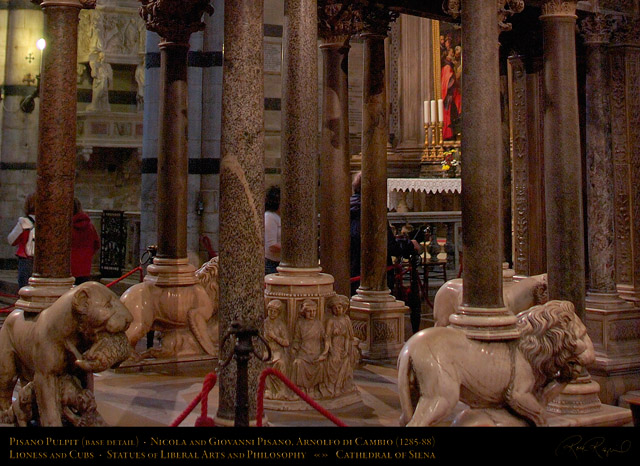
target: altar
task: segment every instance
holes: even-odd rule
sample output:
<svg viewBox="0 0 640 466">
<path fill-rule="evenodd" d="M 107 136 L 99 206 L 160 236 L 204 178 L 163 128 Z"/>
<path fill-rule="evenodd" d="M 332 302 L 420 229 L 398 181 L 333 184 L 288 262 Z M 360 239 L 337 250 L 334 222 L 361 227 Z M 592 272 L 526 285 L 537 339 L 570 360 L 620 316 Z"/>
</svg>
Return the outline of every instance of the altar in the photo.
<svg viewBox="0 0 640 466">
<path fill-rule="evenodd" d="M 387 178 L 387 207 L 390 212 L 451 211 L 460 211 L 461 178 Z"/>
</svg>

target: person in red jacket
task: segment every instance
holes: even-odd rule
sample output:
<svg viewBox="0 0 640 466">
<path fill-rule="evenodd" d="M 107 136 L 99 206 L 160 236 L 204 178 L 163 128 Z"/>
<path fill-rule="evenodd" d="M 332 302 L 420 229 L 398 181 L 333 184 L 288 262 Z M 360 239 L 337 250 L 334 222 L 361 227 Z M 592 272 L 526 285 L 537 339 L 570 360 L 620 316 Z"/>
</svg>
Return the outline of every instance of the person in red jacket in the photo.
<svg viewBox="0 0 640 466">
<path fill-rule="evenodd" d="M 74 201 L 74 213 L 72 221 L 71 265 L 71 272 L 73 277 L 75 277 L 75 284 L 78 285 L 91 279 L 91 266 L 94 254 L 100 247 L 100 239 L 89 217 L 82 209 L 80 201 L 76 198 Z"/>
</svg>

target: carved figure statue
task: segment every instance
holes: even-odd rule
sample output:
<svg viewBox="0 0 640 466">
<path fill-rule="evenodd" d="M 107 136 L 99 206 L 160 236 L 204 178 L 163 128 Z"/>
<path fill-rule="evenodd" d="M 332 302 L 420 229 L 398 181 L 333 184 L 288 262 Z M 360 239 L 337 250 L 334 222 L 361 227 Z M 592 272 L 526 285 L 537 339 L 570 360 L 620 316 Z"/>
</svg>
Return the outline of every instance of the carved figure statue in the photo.
<svg viewBox="0 0 640 466">
<path fill-rule="evenodd" d="M 468 339 L 463 331 L 449 327 L 445 328 L 436 327 L 423 330 L 412 336 L 403 347 L 398 359 L 398 390 L 402 409 L 401 424 L 411 426 L 432 426 L 444 420 L 460 400 L 471 408 L 510 408 L 513 413 L 539 426 L 546 424 L 545 405 L 554 398 L 568 382 L 578 377 L 584 367 L 594 362 L 595 352 L 585 327 L 575 313 L 573 303 L 554 300 L 519 313 L 517 323 L 522 336 L 514 342 L 485 342 Z"/>
<path fill-rule="evenodd" d="M 503 287 L 503 295 L 504 305 L 515 315 L 535 305 L 543 304 L 548 301 L 547 286 L 547 274 L 541 274 L 522 279 L 516 282 L 506 282 Z M 438 290 L 434 299 L 434 315 L 436 327 L 444 327 L 449 325 L 449 316 L 457 312 L 458 308 L 462 304 L 463 292 L 463 279 L 454 279 L 448 281 Z"/>
<path fill-rule="evenodd" d="M 153 348 L 140 355 L 133 351 L 133 358 L 138 359 L 142 357 L 163 358 L 199 354 L 217 355 L 218 322 L 217 318 L 218 302 L 218 256 L 202 265 L 195 273 L 200 283 L 194 285 L 186 286 L 160 287 L 146 281 L 132 286 L 119 298 L 133 315 L 133 321 L 126 334 L 134 349 L 139 340 L 151 330 L 163 332 L 161 348 Z"/>
<path fill-rule="evenodd" d="M 113 72 L 110 64 L 105 62 L 105 57 L 103 52 L 99 52 L 96 59 L 90 61 L 91 75 L 93 79 L 92 88 L 92 102 L 88 104 L 86 110 L 89 111 L 110 111 L 110 107 L 108 94 L 109 88 L 113 79 Z"/>
<path fill-rule="evenodd" d="M 130 347 L 124 333 L 132 320 L 131 314 L 114 293 L 103 285 L 96 282 L 87 282 L 73 288 L 58 299 L 48 308 L 36 315 L 17 309 L 8 316 L 0 331 L 0 408 L 5 418 L 12 405 L 12 394 L 18 379 L 23 383 L 14 415 L 21 426 L 29 420 L 37 418 L 41 426 L 63 426 L 63 418 L 73 424 L 78 415 L 86 420 L 94 409 L 88 399 L 88 395 L 80 385 L 86 378 L 88 372 L 100 372 L 118 364 L 129 356 Z M 35 400 L 37 411 L 26 407 Z"/>
<path fill-rule="evenodd" d="M 349 298 L 342 295 L 335 295 L 327 299 L 327 308 L 331 314 L 326 322 L 325 329 L 326 336 L 324 350 L 321 357 L 326 357 L 325 370 L 325 385 L 329 394 L 333 396 L 350 391 L 354 389 L 353 378 L 353 369 L 359 358 L 351 321 L 347 313 L 350 303 Z"/>
<path fill-rule="evenodd" d="M 286 324 L 281 317 L 282 312 L 284 309 L 284 303 L 278 299 L 274 299 L 269 302 L 267 306 L 267 317 L 264 321 L 263 326 L 264 339 L 268 342 L 271 352 L 271 359 L 268 363 L 272 368 L 276 369 L 285 375 L 288 375 L 288 361 L 287 350 L 290 345 L 290 339 Z M 265 397 L 273 399 L 286 399 L 287 396 L 284 384 L 278 379 L 274 377 L 267 377 L 266 384 Z"/>
<path fill-rule="evenodd" d="M 138 64 L 135 70 L 135 79 L 137 86 L 137 93 L 136 98 L 137 106 L 137 110 L 141 111 L 143 109 L 144 99 L 145 70 L 144 55 L 141 59 L 141 63 Z"/>
<path fill-rule="evenodd" d="M 295 326 L 292 349 L 294 358 L 292 368 L 292 381 L 311 396 L 319 396 L 319 385 L 324 379 L 323 362 L 327 356 L 323 354 L 325 335 L 325 331 L 321 322 L 316 317 L 317 303 L 310 299 L 305 299 L 302 304 Z"/>
</svg>

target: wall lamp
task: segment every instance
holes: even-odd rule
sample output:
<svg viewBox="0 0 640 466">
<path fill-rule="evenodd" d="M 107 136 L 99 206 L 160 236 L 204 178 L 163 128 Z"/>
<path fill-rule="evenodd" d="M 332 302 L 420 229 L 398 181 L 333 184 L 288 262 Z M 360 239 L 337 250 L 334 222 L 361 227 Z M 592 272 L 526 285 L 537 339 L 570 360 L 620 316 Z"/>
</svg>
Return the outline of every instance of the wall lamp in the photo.
<svg viewBox="0 0 640 466">
<path fill-rule="evenodd" d="M 40 38 L 36 43 L 36 47 L 40 50 L 41 54 L 40 67 L 40 71 L 38 75 L 36 75 L 36 82 L 37 80 L 36 89 L 32 93 L 23 98 L 20 104 L 20 109 L 25 113 L 32 113 L 35 107 L 35 100 L 39 95 L 40 80 L 41 78 L 43 66 L 43 52 L 46 46 L 46 42 L 44 38 Z"/>
</svg>

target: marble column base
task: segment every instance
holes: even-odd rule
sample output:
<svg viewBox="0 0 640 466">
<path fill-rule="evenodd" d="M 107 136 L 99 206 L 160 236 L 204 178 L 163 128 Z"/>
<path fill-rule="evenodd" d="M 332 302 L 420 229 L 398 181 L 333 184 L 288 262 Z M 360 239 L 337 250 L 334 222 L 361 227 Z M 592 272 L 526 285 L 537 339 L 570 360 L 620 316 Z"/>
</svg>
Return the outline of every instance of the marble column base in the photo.
<svg viewBox="0 0 640 466">
<path fill-rule="evenodd" d="M 598 394 L 600 390 L 600 386 L 593 380 L 588 372 L 584 370 L 582 375 L 572 382 L 568 384 L 558 396 L 547 404 L 546 410 L 551 413 L 560 414 L 590 414 L 598 412 L 602 407 Z"/>
<path fill-rule="evenodd" d="M 511 313 L 507 307 L 495 308 L 485 308 L 473 307 L 461 305 L 456 314 L 449 316 L 450 326 L 462 330 L 466 334 L 468 338 L 485 341 L 499 341 L 519 338 L 520 334 L 516 326 L 516 317 Z"/>
<path fill-rule="evenodd" d="M 195 274 L 196 268 L 188 262 L 188 258 L 160 258 L 156 257 L 151 265 L 148 266 L 147 271 L 144 281 L 159 287 L 186 286 L 198 284 L 199 282 Z"/>
<path fill-rule="evenodd" d="M 351 311 L 350 315 L 352 322 L 355 336 L 360 339 L 363 358 L 375 360 L 379 359 L 396 358 L 405 343 L 404 328 L 404 318 L 409 309 L 403 301 L 398 301 L 391 295 L 389 290 L 375 291 L 358 289 L 356 294 L 351 299 Z"/>
<path fill-rule="evenodd" d="M 592 376 L 600 385 L 600 398 L 603 403 L 615 404 L 619 397 L 629 390 L 640 388 L 640 354 L 637 350 L 640 346 L 640 308 L 634 307 L 632 303 L 623 299 L 616 293 L 609 294 L 588 292 L 586 299 L 586 324 L 589 335 L 593 341 L 596 354 L 596 361 L 589 369 Z"/>
<path fill-rule="evenodd" d="M 636 289 L 633 285 L 621 285 L 617 285 L 617 290 L 621 298 L 628 301 L 632 302 L 636 307 L 640 307 L 640 290 Z"/>
<path fill-rule="evenodd" d="M 45 278 L 33 276 L 29 278 L 29 284 L 19 290 L 19 298 L 15 304 L 15 308 L 30 312 L 38 313 L 47 308 L 65 293 L 73 287 L 75 281 L 74 277 L 60 278 Z"/>
</svg>

